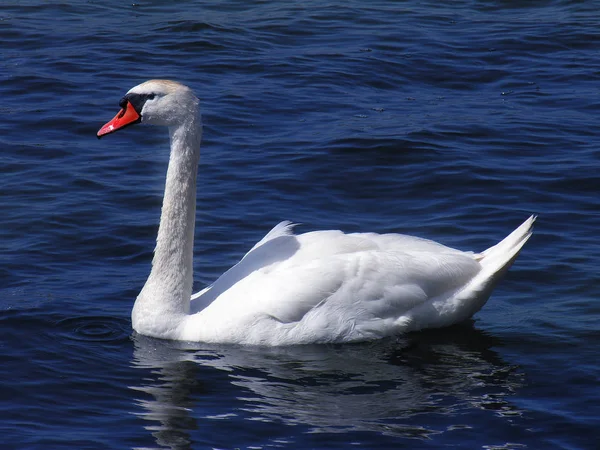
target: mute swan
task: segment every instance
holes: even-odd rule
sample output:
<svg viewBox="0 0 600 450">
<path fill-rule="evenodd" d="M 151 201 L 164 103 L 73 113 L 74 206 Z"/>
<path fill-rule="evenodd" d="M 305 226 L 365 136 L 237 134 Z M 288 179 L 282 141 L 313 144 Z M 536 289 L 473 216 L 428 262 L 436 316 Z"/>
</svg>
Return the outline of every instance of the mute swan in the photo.
<svg viewBox="0 0 600 450">
<path fill-rule="evenodd" d="M 448 326 L 467 319 L 482 308 L 498 280 L 513 262 L 531 234 L 535 216 L 530 217 L 500 243 L 480 253 L 459 251 L 425 239 L 396 234 L 357 233 L 347 234 L 337 230 L 310 232 L 294 236 L 291 222 L 279 223 L 235 265 L 208 287 L 192 296 L 193 247 L 196 203 L 196 183 L 202 127 L 198 99 L 188 87 L 169 80 L 150 80 L 131 89 L 120 101 L 121 111 L 97 132 L 98 138 L 137 123 L 167 126 L 170 134 L 171 149 L 157 240 L 150 274 L 135 302 L 132 312 L 132 327 L 140 334 L 166 339 L 223 343 L 270 345 L 353 342 L 371 340 L 419 329 Z"/>
</svg>

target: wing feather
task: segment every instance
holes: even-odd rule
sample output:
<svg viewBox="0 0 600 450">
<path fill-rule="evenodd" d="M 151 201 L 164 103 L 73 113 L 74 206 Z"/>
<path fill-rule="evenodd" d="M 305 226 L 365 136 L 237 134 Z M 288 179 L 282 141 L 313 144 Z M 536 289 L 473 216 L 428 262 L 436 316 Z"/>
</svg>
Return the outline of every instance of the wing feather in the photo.
<svg viewBox="0 0 600 450">
<path fill-rule="evenodd" d="M 232 321 L 246 320 L 249 314 L 257 321 L 262 317 L 271 319 L 284 326 L 314 327 L 316 332 L 326 324 L 320 332 L 331 333 L 331 327 L 342 329 L 354 327 L 362 333 L 385 328 L 374 323 L 385 321 L 391 327 L 406 312 L 434 297 L 454 290 L 468 281 L 480 270 L 480 265 L 470 255 L 430 241 L 397 235 L 347 234 L 337 231 L 305 233 L 298 236 L 286 234 L 276 236 L 251 250 L 240 262 L 221 277 L 207 294 L 215 294 L 214 301 L 208 308 L 221 315 L 228 315 Z"/>
</svg>

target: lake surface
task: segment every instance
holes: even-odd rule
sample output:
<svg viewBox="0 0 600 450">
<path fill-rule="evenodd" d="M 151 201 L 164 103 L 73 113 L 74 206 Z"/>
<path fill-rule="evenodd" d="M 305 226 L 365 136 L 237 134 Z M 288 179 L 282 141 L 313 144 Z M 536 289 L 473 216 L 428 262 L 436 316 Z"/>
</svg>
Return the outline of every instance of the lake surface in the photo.
<svg viewBox="0 0 600 450">
<path fill-rule="evenodd" d="M 372 448 L 595 449 L 600 438 L 600 126 L 600 3 L 568 1 L 512 2 L 373 2 L 115 1 L 59 2 L 8 0 L 0 6 L 0 434 L 3 449 L 295 449 Z M 532 213 L 539 214 L 535 234 L 482 311 L 463 325 L 359 345 L 256 348 L 169 342 L 136 335 L 131 329 L 129 311 L 148 273 L 157 229 L 168 154 L 166 130 L 139 126 L 98 141 L 94 133 L 118 111 L 118 101 L 129 88 L 150 78 L 176 79 L 191 86 L 201 99 L 205 126 L 200 169 L 195 255 L 195 289 L 203 288 L 234 263 L 275 224 L 284 219 L 302 224 L 296 231 L 337 228 L 347 231 L 399 232 L 429 238 L 465 250 L 482 250 L 499 241 Z"/>
</svg>

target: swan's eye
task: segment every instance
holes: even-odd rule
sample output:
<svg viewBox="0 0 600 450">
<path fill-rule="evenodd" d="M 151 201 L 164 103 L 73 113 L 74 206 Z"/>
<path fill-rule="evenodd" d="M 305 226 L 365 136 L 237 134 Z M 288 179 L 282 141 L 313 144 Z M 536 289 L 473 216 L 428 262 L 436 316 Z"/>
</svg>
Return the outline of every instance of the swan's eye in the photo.
<svg viewBox="0 0 600 450">
<path fill-rule="evenodd" d="M 152 93 L 150 94 L 148 94 L 147 99 L 151 100 L 155 98 L 156 96 L 156 94 Z"/>
</svg>

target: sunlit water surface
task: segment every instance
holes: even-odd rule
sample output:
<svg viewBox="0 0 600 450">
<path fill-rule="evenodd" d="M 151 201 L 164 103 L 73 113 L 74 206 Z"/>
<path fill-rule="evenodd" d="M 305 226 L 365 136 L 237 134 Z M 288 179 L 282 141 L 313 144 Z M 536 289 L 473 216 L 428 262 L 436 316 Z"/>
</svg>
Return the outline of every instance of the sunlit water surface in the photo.
<svg viewBox="0 0 600 450">
<path fill-rule="evenodd" d="M 3 448 L 40 449 L 172 448 L 176 449 L 347 448 L 465 448 L 510 449 L 597 448 L 600 398 L 599 166 L 600 6 L 597 2 L 451 2 L 304 2 L 96 1 L 80 2 L 4 1 L 0 7 L 0 377 L 0 434 Z M 167 342 L 132 334 L 130 323 L 131 306 L 148 273 L 157 228 L 168 153 L 166 131 L 138 126 L 98 142 L 94 132 L 117 112 L 119 99 L 131 86 L 156 77 L 177 79 L 193 87 L 202 100 L 205 128 L 200 170 L 194 287 L 203 288 L 237 260 L 276 223 L 285 219 L 302 224 L 297 231 L 333 228 L 414 234 L 467 250 L 481 250 L 495 243 L 532 213 L 539 214 L 536 233 L 485 307 L 469 324 L 360 345 L 266 349 Z"/>
</svg>

